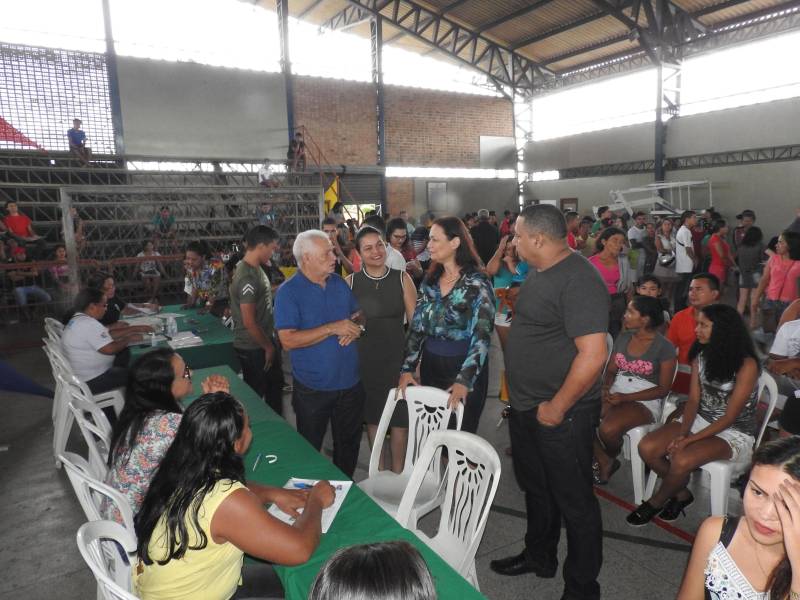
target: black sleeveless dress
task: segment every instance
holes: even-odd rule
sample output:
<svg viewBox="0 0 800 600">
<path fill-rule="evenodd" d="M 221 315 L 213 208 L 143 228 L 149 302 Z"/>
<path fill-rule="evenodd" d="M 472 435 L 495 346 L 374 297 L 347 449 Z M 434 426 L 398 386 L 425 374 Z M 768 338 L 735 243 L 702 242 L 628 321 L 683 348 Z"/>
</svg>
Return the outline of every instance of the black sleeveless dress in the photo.
<svg viewBox="0 0 800 600">
<path fill-rule="evenodd" d="M 405 350 L 405 336 L 404 323 L 405 309 L 403 291 L 403 272 L 395 269 L 388 269 L 386 275 L 380 278 L 372 278 L 362 270 L 353 274 L 352 289 L 360 307 L 366 317 L 365 332 L 358 341 L 361 380 L 366 393 L 365 418 L 367 424 L 377 425 L 383 412 L 389 390 L 397 386 Z M 392 416 L 391 427 L 408 427 L 407 409 L 402 403 Z"/>
</svg>

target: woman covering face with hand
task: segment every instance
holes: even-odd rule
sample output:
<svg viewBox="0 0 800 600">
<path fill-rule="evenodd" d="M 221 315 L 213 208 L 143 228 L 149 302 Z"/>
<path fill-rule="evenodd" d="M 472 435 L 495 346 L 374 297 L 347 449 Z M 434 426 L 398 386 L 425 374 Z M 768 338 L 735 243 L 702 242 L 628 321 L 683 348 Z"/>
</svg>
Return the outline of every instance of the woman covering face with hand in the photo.
<svg viewBox="0 0 800 600">
<path fill-rule="evenodd" d="M 800 597 L 800 437 L 794 436 L 762 445 L 755 453 L 748 483 L 743 494 L 743 517 L 711 517 L 705 520 L 698 531 L 677 600 L 702 600 L 706 598 L 750 598 L 760 600 L 795 600 Z"/>
</svg>

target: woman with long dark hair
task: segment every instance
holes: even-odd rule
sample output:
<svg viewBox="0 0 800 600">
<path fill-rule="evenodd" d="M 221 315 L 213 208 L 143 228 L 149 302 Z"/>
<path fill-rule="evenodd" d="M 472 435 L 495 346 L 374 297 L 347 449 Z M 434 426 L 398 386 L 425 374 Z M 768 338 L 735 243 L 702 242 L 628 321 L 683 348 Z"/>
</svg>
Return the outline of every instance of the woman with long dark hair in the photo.
<svg viewBox="0 0 800 600">
<path fill-rule="evenodd" d="M 597 466 L 594 475 L 595 483 L 603 486 L 620 466 L 617 457 L 622 448 L 624 435 L 634 427 L 656 422 L 661 417 L 661 400 L 670 392 L 676 361 L 675 347 L 658 330 L 663 323 L 663 304 L 656 298 L 645 296 L 635 296 L 628 305 L 623 317 L 625 329 L 617 337 L 605 372 L 602 391 L 601 421 L 594 444 L 594 453 Z"/>
<path fill-rule="evenodd" d="M 401 254 L 406 262 L 406 272 L 413 278 L 415 285 L 420 282 L 424 272 L 419 262 L 416 258 L 417 254 L 414 250 L 410 241 L 407 223 L 401 218 L 397 217 L 389 220 L 386 226 L 386 239 L 390 246 Z"/>
<path fill-rule="evenodd" d="M 698 531 L 677 600 L 702 600 L 706 598 L 745 598 L 779 600 L 794 600 L 800 597 L 800 437 L 794 436 L 764 444 L 755 452 L 748 482 L 743 493 L 743 517 L 710 517 L 705 520 Z"/>
<path fill-rule="evenodd" d="M 800 233 L 785 230 L 779 237 L 774 253 L 767 262 L 764 271 L 754 295 L 754 304 L 757 305 L 762 295 L 766 296 L 762 308 L 762 324 L 766 332 L 774 332 L 783 312 L 791 302 L 798 298 L 798 281 L 800 277 Z M 750 326 L 755 328 L 756 324 L 754 319 Z"/>
<path fill-rule="evenodd" d="M 615 227 L 610 227 L 603 230 L 596 242 L 597 253 L 589 259 L 605 282 L 611 298 L 609 321 L 609 333 L 615 338 L 622 326 L 622 318 L 627 305 L 628 296 L 635 282 L 635 275 L 631 268 L 627 257 L 623 251 L 626 245 L 626 237 L 624 231 Z"/>
<path fill-rule="evenodd" d="M 445 217 L 435 220 L 431 228 L 428 246 L 432 262 L 420 288 L 420 294 L 407 337 L 405 357 L 398 386 L 403 393 L 408 385 L 416 383 L 414 374 L 419 362 L 421 384 L 448 390 L 450 394 L 450 406 L 455 408 L 458 402 L 465 403 L 462 430 L 475 433 L 485 402 L 488 384 L 488 356 L 495 313 L 495 299 L 491 280 L 480 270 L 481 264 L 468 231 L 461 220 L 455 217 Z"/>
<path fill-rule="evenodd" d="M 192 392 L 191 371 L 180 355 L 170 348 L 159 348 L 146 353 L 139 357 L 130 368 L 125 394 L 125 404 L 113 429 L 108 459 L 109 471 L 105 482 L 124 493 L 135 515 L 138 511 L 149 487 L 153 475 L 173 440 L 180 424 L 183 410 L 179 402 Z M 204 393 L 230 390 L 227 378 L 213 374 L 201 383 Z M 119 515 L 107 513 L 108 517 L 119 521 Z"/>
<path fill-rule="evenodd" d="M 406 541 L 391 541 L 352 546 L 338 550 L 323 566 L 312 585 L 308 600 L 351 600 L 360 599 L 381 600 L 437 600 L 437 595 L 433 579 L 423 558 L 417 549 Z"/>
<path fill-rule="evenodd" d="M 306 562 L 318 545 L 321 534 L 321 512 L 334 501 L 334 490 L 326 481 L 319 482 L 309 492 L 287 490 L 246 482 L 243 457 L 250 444 L 252 436 L 245 408 L 226 392 L 202 395 L 186 409 L 174 440 L 155 475 L 135 521 L 139 562 L 136 579 L 136 590 L 140 598 L 201 598 L 227 600 L 231 598 L 282 597 L 279 584 L 269 564 L 243 565 L 243 553 L 263 560 L 286 565 L 294 565 Z M 275 503 L 285 512 L 297 516 L 294 525 L 287 525 L 264 510 L 265 503 Z"/>
<path fill-rule="evenodd" d="M 687 486 L 692 471 L 711 461 L 749 459 L 755 441 L 757 393 L 760 368 L 754 346 L 747 327 L 734 307 L 721 304 L 712 304 L 697 310 L 695 331 L 697 339 L 689 353 L 692 368 L 689 395 L 682 417 L 646 435 L 639 444 L 639 452 L 643 460 L 663 479 L 660 488 L 627 517 L 628 523 L 637 526 L 644 525 L 657 515 L 663 520 L 674 521 L 694 499 Z"/>
<path fill-rule="evenodd" d="M 404 321 L 412 319 L 416 303 L 416 288 L 410 275 L 405 272 L 389 268 L 386 264 L 386 246 L 380 231 L 368 225 L 361 228 L 355 238 L 355 246 L 361 258 L 362 269 L 346 278 L 366 319 L 364 334 L 357 340 L 361 378 L 366 396 L 364 415 L 366 421 L 370 449 L 374 445 L 378 427 L 386 403 L 389 390 L 396 386 L 398 372 L 404 357 Z M 388 468 L 397 473 L 403 471 L 408 434 L 408 413 L 403 407 L 395 411 L 390 423 L 391 464 L 381 454 L 380 469 Z"/>
<path fill-rule="evenodd" d="M 757 310 L 757 300 L 755 296 L 761 276 L 762 262 L 764 255 L 763 233 L 759 227 L 750 226 L 744 234 L 738 246 L 736 259 L 739 271 L 739 294 L 737 309 L 741 315 L 745 316 L 749 302 L 751 321 L 755 321 Z"/>
</svg>

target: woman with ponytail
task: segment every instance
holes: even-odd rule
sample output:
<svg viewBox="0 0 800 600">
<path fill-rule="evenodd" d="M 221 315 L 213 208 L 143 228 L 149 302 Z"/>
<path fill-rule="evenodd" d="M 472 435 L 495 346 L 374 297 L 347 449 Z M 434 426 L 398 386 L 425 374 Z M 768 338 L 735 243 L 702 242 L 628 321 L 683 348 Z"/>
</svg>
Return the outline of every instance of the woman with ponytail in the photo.
<svg viewBox="0 0 800 600">
<path fill-rule="evenodd" d="M 705 520 L 699 529 L 678 596 L 678 600 L 737 598 L 760 600 L 800 600 L 800 437 L 794 436 L 764 444 L 755 453 L 749 480 L 743 494 L 743 517 L 711 517 Z"/>
</svg>

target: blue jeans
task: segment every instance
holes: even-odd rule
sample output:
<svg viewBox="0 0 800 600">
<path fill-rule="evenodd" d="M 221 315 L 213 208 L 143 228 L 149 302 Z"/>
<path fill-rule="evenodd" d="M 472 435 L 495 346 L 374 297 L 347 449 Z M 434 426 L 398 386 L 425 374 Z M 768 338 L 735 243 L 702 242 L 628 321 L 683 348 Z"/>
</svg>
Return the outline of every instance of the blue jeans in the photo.
<svg viewBox="0 0 800 600">
<path fill-rule="evenodd" d="M 15 287 L 13 291 L 17 305 L 22 306 L 26 306 L 30 297 L 35 301 L 40 302 L 50 302 L 52 299 L 49 293 L 40 287 L 35 285 L 31 286 L 25 286 Z"/>
</svg>

